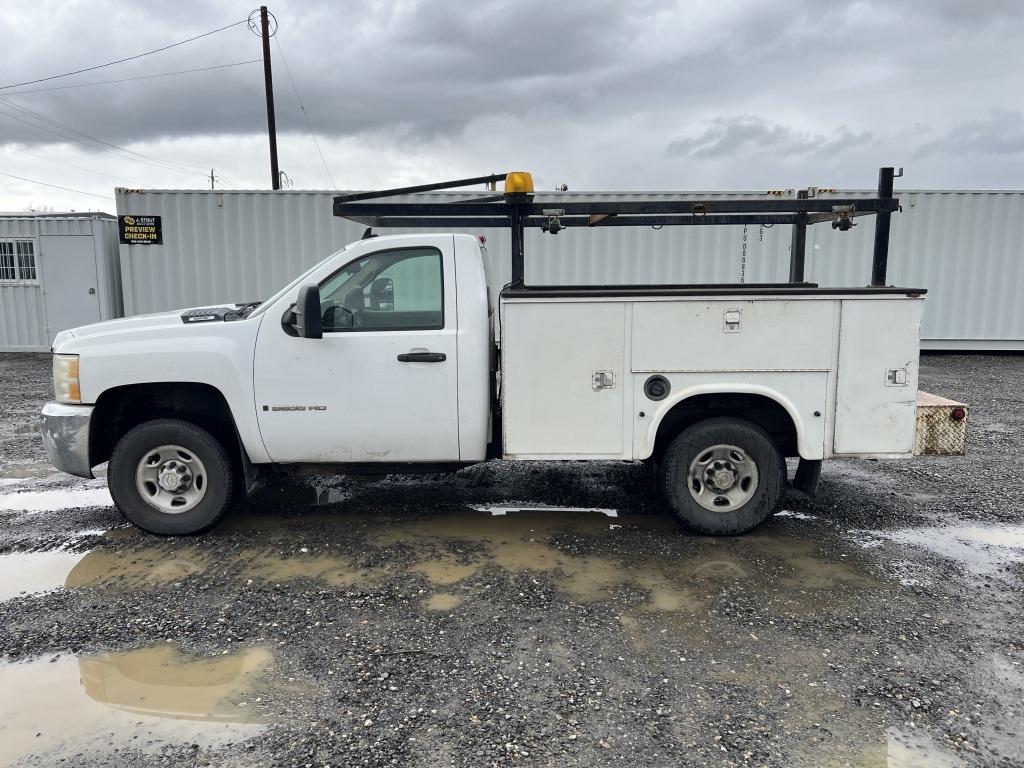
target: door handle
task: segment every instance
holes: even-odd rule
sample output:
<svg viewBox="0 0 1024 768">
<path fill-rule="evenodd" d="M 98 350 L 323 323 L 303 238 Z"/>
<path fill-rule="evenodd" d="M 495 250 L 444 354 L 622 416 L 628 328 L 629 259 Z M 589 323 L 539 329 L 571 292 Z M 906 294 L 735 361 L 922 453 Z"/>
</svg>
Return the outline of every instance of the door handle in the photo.
<svg viewBox="0 0 1024 768">
<path fill-rule="evenodd" d="M 429 363 L 442 362 L 446 360 L 446 353 L 420 352 L 400 353 L 397 357 L 398 361 L 403 362 L 427 362 Z"/>
</svg>

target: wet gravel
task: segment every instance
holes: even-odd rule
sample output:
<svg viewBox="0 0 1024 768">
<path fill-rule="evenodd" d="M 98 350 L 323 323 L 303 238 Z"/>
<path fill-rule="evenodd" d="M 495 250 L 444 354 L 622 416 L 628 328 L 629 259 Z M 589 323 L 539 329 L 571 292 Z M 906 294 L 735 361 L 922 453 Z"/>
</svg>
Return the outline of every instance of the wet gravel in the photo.
<svg viewBox="0 0 1024 768">
<path fill-rule="evenodd" d="M 1024 564 L 1013 546 L 971 545 L 987 567 L 951 555 L 942 543 L 962 526 L 1020 535 L 1024 528 L 1021 455 L 1024 358 L 1017 356 L 926 356 L 921 387 L 972 404 L 967 457 L 826 464 L 817 499 L 787 490 L 777 515 L 751 536 L 716 539 L 694 536 L 667 520 L 642 465 L 483 465 L 445 476 L 391 477 L 376 481 L 314 476 L 273 484 L 207 536 L 164 540 L 126 528 L 112 506 L 76 505 L 76 492 L 106 485 L 50 473 L 33 424 L 49 389 L 50 362 L 46 355 L 0 355 L 0 569 L 4 555 L 49 550 L 81 554 L 64 587 L 0 601 L 0 661 L 10 664 L 68 654 L 81 656 L 170 643 L 185 653 L 209 658 L 253 646 L 269 647 L 276 661 L 245 705 L 257 709 L 269 726 L 252 738 L 215 749 L 177 739 L 147 746 L 46 741 L 24 764 L 374 766 L 1024 765 Z M 574 512 L 555 525 L 540 512 L 490 516 L 467 507 L 515 503 L 616 509 L 623 519 Z M 5 497 L 49 490 L 59 502 L 52 511 L 3 510 Z M 897 537 L 904 531 L 936 530 L 934 546 L 908 544 Z M 440 593 L 455 607 L 432 611 L 426 601 Z"/>
</svg>

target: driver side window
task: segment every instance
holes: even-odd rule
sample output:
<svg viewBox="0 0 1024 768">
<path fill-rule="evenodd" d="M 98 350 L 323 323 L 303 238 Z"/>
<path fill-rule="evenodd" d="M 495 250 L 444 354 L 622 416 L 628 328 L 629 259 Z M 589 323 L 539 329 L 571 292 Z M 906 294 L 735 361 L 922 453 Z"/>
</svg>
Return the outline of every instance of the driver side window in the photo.
<svg viewBox="0 0 1024 768">
<path fill-rule="evenodd" d="M 320 284 L 322 324 L 324 332 L 440 329 L 444 327 L 443 308 L 443 272 L 440 252 L 432 248 L 409 248 L 378 252 L 354 261 L 332 275 Z"/>
</svg>

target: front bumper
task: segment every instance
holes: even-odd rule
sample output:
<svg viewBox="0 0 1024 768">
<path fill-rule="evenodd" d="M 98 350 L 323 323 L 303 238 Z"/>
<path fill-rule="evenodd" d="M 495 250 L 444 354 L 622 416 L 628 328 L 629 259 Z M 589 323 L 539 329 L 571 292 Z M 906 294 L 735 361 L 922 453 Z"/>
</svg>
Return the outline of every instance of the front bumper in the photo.
<svg viewBox="0 0 1024 768">
<path fill-rule="evenodd" d="M 93 478 L 89 456 L 89 433 L 91 417 L 94 407 L 90 405 L 69 405 L 53 402 L 46 402 L 41 413 L 41 429 L 44 446 L 54 466 L 67 473 L 84 478 Z"/>
</svg>

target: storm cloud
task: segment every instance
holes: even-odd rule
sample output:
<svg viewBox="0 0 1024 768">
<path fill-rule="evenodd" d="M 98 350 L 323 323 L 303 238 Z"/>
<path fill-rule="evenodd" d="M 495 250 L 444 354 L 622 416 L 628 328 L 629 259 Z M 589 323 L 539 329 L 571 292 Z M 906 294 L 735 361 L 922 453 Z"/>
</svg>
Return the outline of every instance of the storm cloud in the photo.
<svg viewBox="0 0 1024 768">
<path fill-rule="evenodd" d="M 956 156 L 967 155 L 1024 155 L 1024 115 L 1020 112 L 993 108 L 985 118 L 957 124 L 944 135 L 923 144 L 915 153 L 915 157 L 924 157 L 931 154 L 943 154 Z"/>
<path fill-rule="evenodd" d="M 272 49 L 282 167 L 300 188 L 323 188 L 332 182 L 342 188 L 377 187 L 518 168 L 532 169 L 542 187 L 568 182 L 570 189 L 758 189 L 801 185 L 870 186 L 881 164 L 905 165 L 908 187 L 1018 187 L 1024 171 L 1024 134 L 1016 81 L 1024 60 L 1016 35 L 1024 3 L 1005 2 L 923 2 L 791 3 L 786 6 L 738 0 L 709 4 L 645 0 L 481 0 L 472 3 L 417 0 L 283 0 L 270 4 L 280 27 Z M 109 197 L 114 186 L 200 188 L 211 166 L 224 186 L 266 187 L 268 179 L 262 68 L 260 63 L 114 84 L 42 90 L 71 84 L 215 66 L 260 58 L 260 41 L 244 24 L 151 56 L 63 79 L 0 90 L 0 171 Z M 251 8 L 227 2 L 151 2 L 42 0 L 8 8 L 0 21 L 0 87 L 140 53 L 246 18 Z M 19 210 L 29 205 L 88 206 L 90 200 L 0 176 L 0 208 Z M 324 163 L 310 140 L 307 116 L 320 140 Z M 300 111 L 289 71 L 306 108 Z"/>
<path fill-rule="evenodd" d="M 739 154 L 757 154 L 772 153 L 788 156 L 795 155 L 813 157 L 830 154 L 868 142 L 873 138 L 870 130 L 854 134 L 843 125 L 830 136 L 798 131 L 751 115 L 742 115 L 733 118 L 721 117 L 713 119 L 711 126 L 698 136 L 677 139 L 669 144 L 666 151 L 667 157 L 688 157 L 703 159 L 730 157 Z"/>
</svg>

